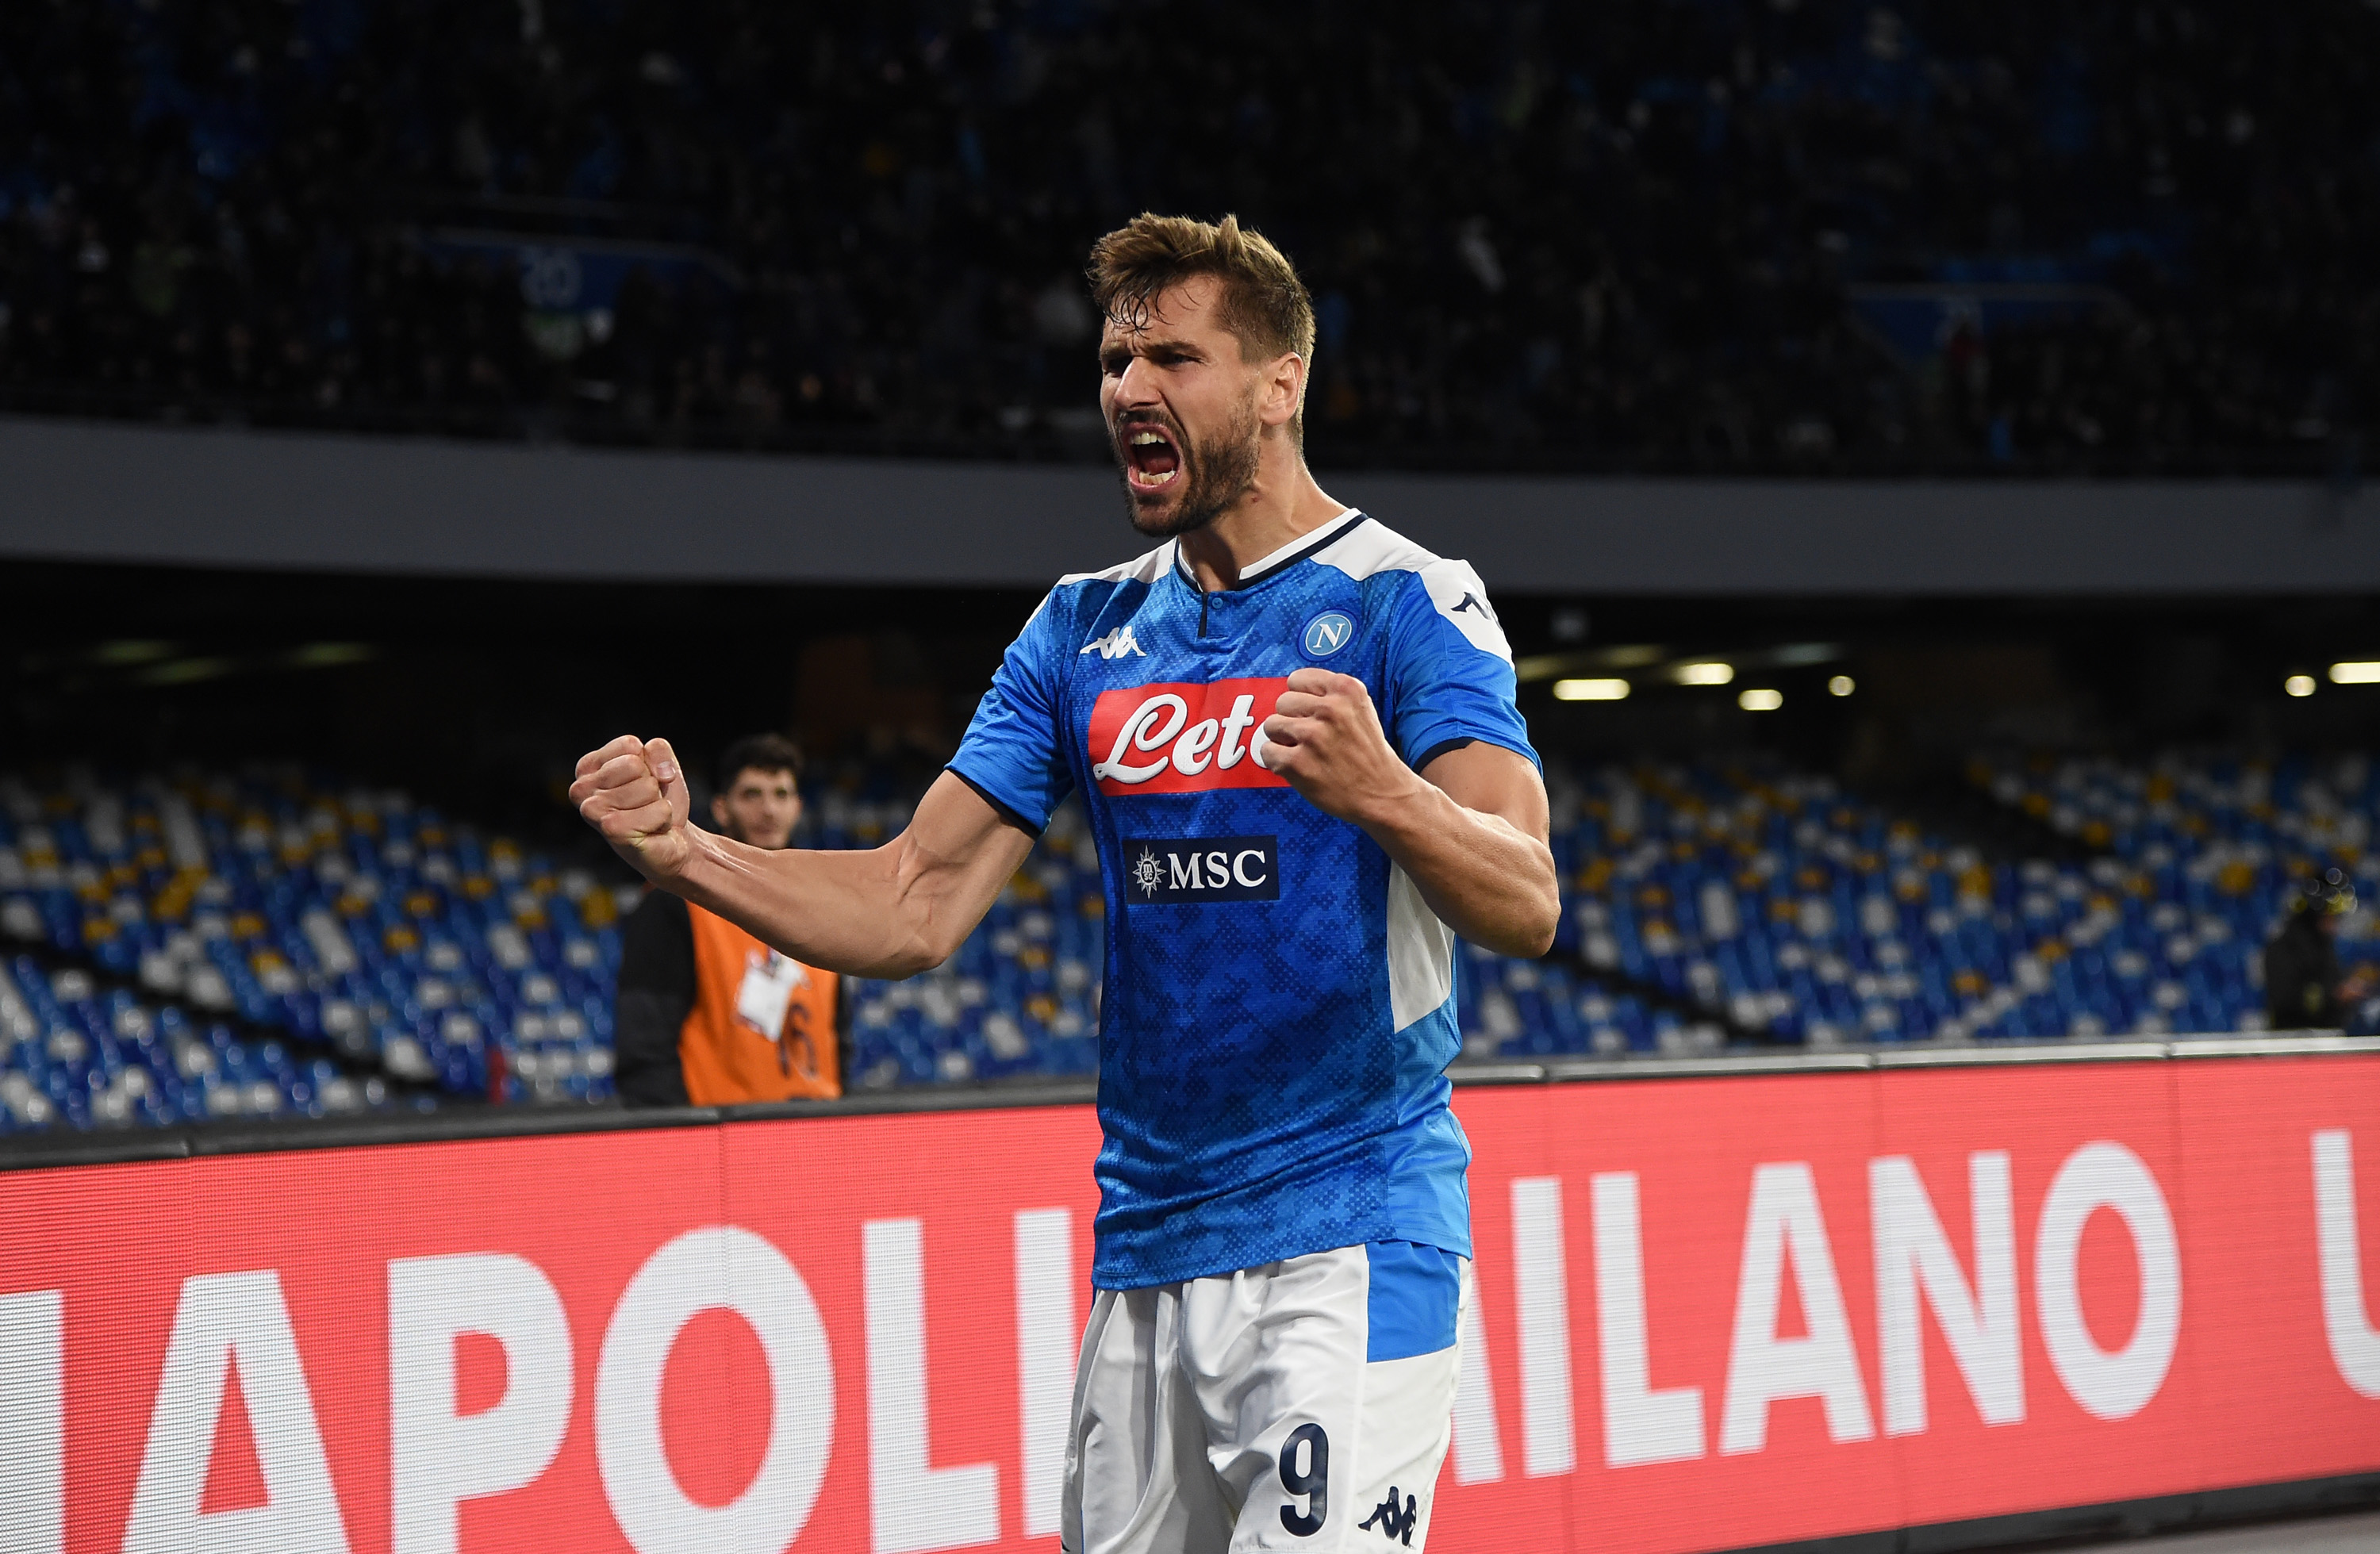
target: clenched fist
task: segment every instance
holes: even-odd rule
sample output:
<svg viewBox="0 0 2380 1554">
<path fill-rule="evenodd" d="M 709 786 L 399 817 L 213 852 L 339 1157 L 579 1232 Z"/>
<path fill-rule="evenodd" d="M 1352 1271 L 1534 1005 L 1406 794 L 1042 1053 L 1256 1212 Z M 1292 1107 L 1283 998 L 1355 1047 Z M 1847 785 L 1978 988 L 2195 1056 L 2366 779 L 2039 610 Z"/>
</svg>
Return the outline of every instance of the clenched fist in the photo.
<svg viewBox="0 0 2380 1554">
<path fill-rule="evenodd" d="M 1363 824 L 1382 806 L 1411 795 L 1422 783 L 1390 747 L 1364 682 L 1354 677 L 1313 667 L 1293 671 L 1272 715 L 1260 727 L 1266 742 L 1262 764 L 1282 776 L 1311 803 L 1327 813 Z"/>
<path fill-rule="evenodd" d="M 645 740 L 623 735 L 579 759 L 569 795 L 582 816 L 639 872 L 658 883 L 684 872 L 697 844 L 688 822 L 689 791 L 670 744 L 664 739 Z"/>
</svg>

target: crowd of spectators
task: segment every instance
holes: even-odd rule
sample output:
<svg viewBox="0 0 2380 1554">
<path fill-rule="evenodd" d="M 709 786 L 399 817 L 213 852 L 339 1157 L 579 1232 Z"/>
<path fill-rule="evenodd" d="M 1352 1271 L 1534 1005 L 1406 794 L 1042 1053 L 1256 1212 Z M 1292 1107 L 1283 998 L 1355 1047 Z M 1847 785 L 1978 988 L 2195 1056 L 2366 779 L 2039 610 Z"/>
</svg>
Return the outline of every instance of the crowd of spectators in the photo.
<svg viewBox="0 0 2380 1554">
<path fill-rule="evenodd" d="M 2380 6 L 2360 1 L 1945 0 L 1888 7 L 1828 0 L 1638 0 L 1597 6 L 965 0 L 837 6 L 752 0 L 24 0 L 0 9 L 0 409 L 625 442 L 1099 457 L 1082 257 L 1090 238 L 1141 208 L 1242 215 L 1299 261 L 1319 302 L 1310 436 L 1318 460 L 1649 470 L 2350 472 L 2380 405 Z M 649 257 L 603 309 L 550 318 L 505 248 L 448 240 L 456 230 Z M 1914 348 L 1874 326 L 1868 300 L 1940 307 L 1941 328 Z M 1985 294 L 2050 300 L 2028 312 L 1973 305 Z"/>
</svg>

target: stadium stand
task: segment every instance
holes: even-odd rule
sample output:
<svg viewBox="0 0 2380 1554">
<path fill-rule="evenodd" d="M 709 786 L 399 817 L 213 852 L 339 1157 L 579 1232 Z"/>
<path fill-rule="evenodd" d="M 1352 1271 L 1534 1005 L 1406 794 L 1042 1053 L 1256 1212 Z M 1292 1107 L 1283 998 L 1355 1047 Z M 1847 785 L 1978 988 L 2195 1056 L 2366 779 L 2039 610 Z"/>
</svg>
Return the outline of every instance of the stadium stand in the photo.
<svg viewBox="0 0 2380 1554">
<path fill-rule="evenodd" d="M 1938 3 L 1242 9 L 971 0 L 826 10 L 710 0 L 659 8 L 332 0 L 297 6 L 23 4 L 0 16 L 0 406 L 24 410 L 581 440 L 1099 457 L 1079 262 L 1088 238 L 1137 208 L 1238 209 L 1295 253 L 1320 302 L 1312 441 L 1322 462 L 1630 469 L 2289 472 L 2351 479 L 2380 407 L 2374 8 L 2342 0 L 2278 8 L 2219 0 L 2169 7 Z M 1183 106 L 1157 127 L 1131 108 L 1154 67 Z"/>
<path fill-rule="evenodd" d="M 2368 890 L 2380 882 L 2380 862 L 2346 838 L 2364 834 L 2374 797 L 2353 758 L 2338 767 L 2357 779 L 2347 798 L 2336 798 L 2294 761 L 2273 771 L 2237 760 L 2194 768 L 2187 787 L 2207 806 L 2186 814 L 2168 800 L 2181 783 L 2168 766 L 2144 774 L 2097 762 L 2060 783 L 2079 789 L 2087 770 L 2110 812 L 2123 815 L 2127 843 L 2082 862 L 1990 856 L 1975 844 L 1951 843 L 1844 794 L 1828 779 L 1737 768 L 1607 769 L 1589 778 L 1570 847 L 1585 861 L 1568 916 L 1585 962 L 1688 997 L 1742 1030 L 1826 1046 L 1849 1040 L 1968 1039 L 2246 1031 L 2264 1026 L 2257 953 L 2287 907 L 2292 883 L 2338 857 Z M 2043 796 L 2010 769 L 1981 764 L 2011 804 Z M 2351 919 L 2350 943 L 2371 953 L 2367 913 Z M 2082 811 L 2093 800 L 2074 795 L 2072 830 L 2101 837 Z"/>
<path fill-rule="evenodd" d="M 2371 761 L 2166 755 L 2144 765 L 1978 756 L 1970 773 L 1982 791 L 2042 829 L 2039 856 L 1952 840 L 1774 759 L 1549 768 L 1565 917 L 1554 954 L 1525 963 L 1465 947 L 1458 961 L 1458 1012 L 1469 1060 L 1694 1053 L 1725 1047 L 2226 1034 L 2263 1026 L 2258 953 L 2302 877 L 2344 864 L 2365 900 L 2380 899 L 2380 856 L 2367 851 L 2380 783 Z M 43 790 L 0 782 L 0 929 L 19 950 L 0 970 L 0 1129 L 148 1124 L 473 1102 L 583 1104 L 607 1099 L 618 915 L 637 895 L 385 792 L 325 787 L 283 771 L 101 783 L 85 773 Z M 849 1081 L 867 1089 L 1093 1073 L 1105 927 L 1096 854 L 1070 803 L 958 954 L 925 977 L 855 982 Z M 814 777 L 799 845 L 872 846 L 905 825 L 916 795 L 885 771 L 854 759 Z M 2368 909 L 2347 919 L 2342 958 L 2380 957 Z"/>
<path fill-rule="evenodd" d="M 0 787 L 0 932 L 30 949 L 8 966 L 0 1018 L 7 1047 L 0 1094 L 15 1123 L 139 1122 L 334 1111 L 457 1095 L 513 1099 L 600 1099 L 609 1081 L 610 977 L 619 957 L 613 902 L 583 871 L 557 879 L 543 862 L 387 794 L 316 790 L 294 773 L 103 784 L 84 774 L 39 795 L 14 779 Z"/>
<path fill-rule="evenodd" d="M 103 992 L 88 971 L 68 966 L 51 972 L 32 956 L 20 955 L 0 971 L 0 1030 L 9 1050 L 0 1073 L 0 1131 L 40 1130 L 60 1121 L 73 1128 L 138 1123 L 157 1125 L 238 1117 L 345 1114 L 389 1105 L 390 1087 L 377 1075 L 358 1079 L 327 1058 L 298 1056 L 280 1039 L 244 1044 L 223 1021 L 200 1028 L 177 1004 L 153 1005 L 119 988 Z"/>
</svg>

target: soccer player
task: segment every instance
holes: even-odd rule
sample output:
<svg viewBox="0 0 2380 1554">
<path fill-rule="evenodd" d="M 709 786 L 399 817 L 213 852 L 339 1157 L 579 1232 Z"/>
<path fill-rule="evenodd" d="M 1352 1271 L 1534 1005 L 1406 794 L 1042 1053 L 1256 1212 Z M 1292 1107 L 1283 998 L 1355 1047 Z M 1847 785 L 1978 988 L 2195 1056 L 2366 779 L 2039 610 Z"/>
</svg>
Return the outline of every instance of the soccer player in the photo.
<svg viewBox="0 0 2380 1554">
<path fill-rule="evenodd" d="M 970 933 L 1070 789 L 1083 795 L 1110 904 L 1101 1039 L 1094 1301 L 1083 1343 L 1067 1455 L 1062 1545 L 1072 1554 L 1222 1554 L 1222 1550 L 1423 1548 L 1449 1432 L 1471 1244 L 1464 1178 L 1469 1154 L 1442 1072 L 1460 1047 L 1452 999 L 1452 937 L 1530 957 L 1549 946 L 1560 913 L 1543 783 L 1514 702 L 1510 650 L 1478 578 L 1326 495 L 1304 465 L 1301 418 L 1315 332 L 1310 298 L 1284 256 L 1239 225 L 1144 215 L 1098 242 L 1090 258 L 1105 412 L 1134 528 L 1160 544 L 1132 563 L 1060 580 L 1013 643 L 959 749 L 901 836 L 873 852 L 759 851 L 688 827 L 685 780 L 668 742 L 622 736 L 582 759 L 571 794 L 587 819 L 654 883 L 735 921 L 800 962 L 864 977 L 902 977 L 941 964 Z"/>
</svg>

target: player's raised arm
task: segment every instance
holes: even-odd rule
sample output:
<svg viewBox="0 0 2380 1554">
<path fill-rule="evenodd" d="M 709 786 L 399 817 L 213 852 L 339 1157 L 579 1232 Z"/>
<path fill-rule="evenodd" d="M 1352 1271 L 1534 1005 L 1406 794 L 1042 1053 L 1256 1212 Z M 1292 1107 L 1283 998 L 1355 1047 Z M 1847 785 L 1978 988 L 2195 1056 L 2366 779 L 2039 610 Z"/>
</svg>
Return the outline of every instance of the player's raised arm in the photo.
<svg viewBox="0 0 2380 1554">
<path fill-rule="evenodd" d="M 941 963 L 962 943 L 1031 849 L 1032 838 L 959 779 L 946 772 L 928 790 L 905 831 L 878 849 L 863 851 L 762 850 L 690 825 L 686 783 L 668 741 L 622 736 L 580 759 L 570 795 L 584 819 L 651 882 L 728 919 L 794 959 L 839 973 L 892 978 L 912 975 Z"/>
<path fill-rule="evenodd" d="M 1291 674 L 1276 715 L 1267 722 L 1268 762 L 1319 808 L 1362 826 L 1409 876 L 1437 916 L 1465 939 L 1501 953 L 1535 957 L 1548 951 L 1560 923 L 1559 880 L 1548 842 L 1548 804 L 1535 764 L 1514 751 L 1479 741 L 1437 754 L 1416 773 L 1393 751 L 1363 682 L 1351 676 L 1306 667 Z"/>
</svg>

